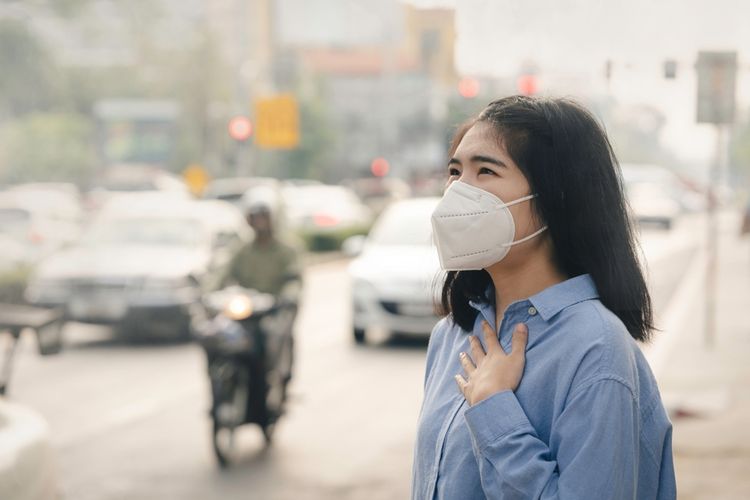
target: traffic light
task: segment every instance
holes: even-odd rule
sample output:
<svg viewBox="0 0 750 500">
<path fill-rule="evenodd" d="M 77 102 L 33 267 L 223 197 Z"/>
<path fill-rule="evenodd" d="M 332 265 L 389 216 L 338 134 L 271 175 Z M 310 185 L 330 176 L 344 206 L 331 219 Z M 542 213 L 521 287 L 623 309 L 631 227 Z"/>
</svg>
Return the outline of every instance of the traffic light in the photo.
<svg viewBox="0 0 750 500">
<path fill-rule="evenodd" d="M 471 99 L 476 97 L 479 93 L 480 87 L 479 81 L 475 78 L 465 77 L 460 80 L 458 84 L 458 91 L 461 96 L 467 99 Z"/>
<path fill-rule="evenodd" d="M 519 93 L 523 95 L 530 96 L 535 95 L 538 91 L 538 80 L 536 76 L 532 74 L 523 74 L 518 78 L 517 83 L 517 88 Z"/>
<path fill-rule="evenodd" d="M 228 132 L 231 138 L 239 142 L 244 142 L 251 137 L 253 130 L 252 122 L 246 116 L 238 115 L 230 119 L 228 125 Z"/>
<path fill-rule="evenodd" d="M 385 158 L 379 157 L 374 159 L 371 163 L 371 171 L 374 176 L 379 177 L 383 177 L 388 174 L 390 167 L 389 162 Z"/>
</svg>

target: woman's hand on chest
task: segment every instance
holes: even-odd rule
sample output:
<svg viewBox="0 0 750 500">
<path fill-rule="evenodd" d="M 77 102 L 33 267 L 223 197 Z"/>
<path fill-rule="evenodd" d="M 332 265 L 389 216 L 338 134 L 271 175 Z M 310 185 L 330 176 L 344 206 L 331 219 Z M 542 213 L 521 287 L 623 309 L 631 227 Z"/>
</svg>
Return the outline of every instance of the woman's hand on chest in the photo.
<svg viewBox="0 0 750 500">
<path fill-rule="evenodd" d="M 476 337 L 470 335 L 471 356 L 464 352 L 459 353 L 460 361 L 465 373 L 456 375 L 455 379 L 460 389 L 467 401 L 472 406 L 494 394 L 508 390 L 515 391 L 521 380 L 525 364 L 525 352 L 528 336 L 528 331 L 526 325 L 519 323 L 515 328 L 512 339 L 512 348 L 510 354 L 506 354 L 502 348 L 495 333 L 486 321 L 482 323 L 487 352 Z"/>
</svg>

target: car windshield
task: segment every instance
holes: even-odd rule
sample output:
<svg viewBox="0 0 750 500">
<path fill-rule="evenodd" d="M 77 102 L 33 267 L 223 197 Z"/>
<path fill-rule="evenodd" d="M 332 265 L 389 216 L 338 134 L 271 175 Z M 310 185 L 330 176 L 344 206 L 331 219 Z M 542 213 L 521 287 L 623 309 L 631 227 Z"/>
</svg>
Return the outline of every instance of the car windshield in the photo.
<svg viewBox="0 0 750 500">
<path fill-rule="evenodd" d="M 432 231 L 430 218 L 436 204 L 428 203 L 411 204 L 395 205 L 384 212 L 373 228 L 368 239 L 369 243 L 376 245 L 385 245 L 389 246 L 396 245 L 424 246 L 432 244 Z"/>
<path fill-rule="evenodd" d="M 92 226 L 83 239 L 83 244 L 129 244 L 164 246 L 199 246 L 203 241 L 202 232 L 195 229 L 200 224 L 197 220 L 185 218 L 143 218 L 114 219 L 103 220 Z"/>
</svg>

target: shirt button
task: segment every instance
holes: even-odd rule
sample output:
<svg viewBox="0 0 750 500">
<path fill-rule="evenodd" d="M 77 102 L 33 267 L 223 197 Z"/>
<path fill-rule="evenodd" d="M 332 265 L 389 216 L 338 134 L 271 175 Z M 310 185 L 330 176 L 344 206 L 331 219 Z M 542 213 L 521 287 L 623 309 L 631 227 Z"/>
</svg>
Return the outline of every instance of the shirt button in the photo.
<svg viewBox="0 0 750 500">
<path fill-rule="evenodd" d="M 537 313 L 537 312 L 536 308 L 532 306 L 528 308 L 528 314 L 532 316 L 536 315 Z"/>
</svg>

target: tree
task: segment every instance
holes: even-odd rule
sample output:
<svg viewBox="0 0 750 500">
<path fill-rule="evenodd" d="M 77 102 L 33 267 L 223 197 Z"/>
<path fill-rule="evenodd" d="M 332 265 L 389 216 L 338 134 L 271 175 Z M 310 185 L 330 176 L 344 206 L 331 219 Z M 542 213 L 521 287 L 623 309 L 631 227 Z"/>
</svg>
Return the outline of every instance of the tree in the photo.
<svg viewBox="0 0 750 500">
<path fill-rule="evenodd" d="M 93 129 L 90 120 L 85 116 L 73 114 L 33 113 L 17 120 L 6 127 L 0 137 L 0 182 L 55 181 L 81 182 L 92 174 L 95 164 L 95 153 L 93 149 L 91 137 Z"/>
<path fill-rule="evenodd" d="M 48 108 L 56 101 L 59 93 L 58 82 L 58 71 L 52 58 L 45 47 L 41 44 L 24 23 L 8 19 L 0 19 L 0 91 L 0 122 L 10 117 Z"/>
</svg>

